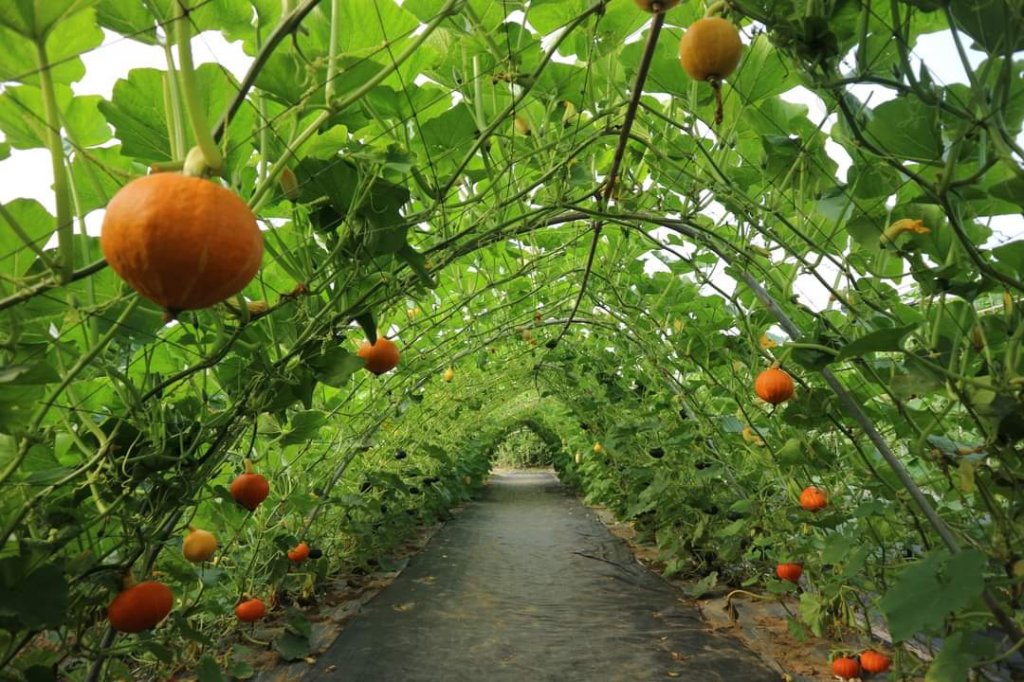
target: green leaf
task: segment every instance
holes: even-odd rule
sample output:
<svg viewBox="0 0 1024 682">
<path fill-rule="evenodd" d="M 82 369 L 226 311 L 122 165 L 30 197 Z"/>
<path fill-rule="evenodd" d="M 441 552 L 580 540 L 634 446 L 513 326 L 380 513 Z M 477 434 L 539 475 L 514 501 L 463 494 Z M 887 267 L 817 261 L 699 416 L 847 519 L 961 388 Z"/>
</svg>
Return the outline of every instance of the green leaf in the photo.
<svg viewBox="0 0 1024 682">
<path fill-rule="evenodd" d="M 323 425 L 327 423 L 326 414 L 318 410 L 306 410 L 294 413 L 289 422 L 289 427 L 284 433 L 280 441 L 282 445 L 287 445 L 301 443 L 315 437 Z"/>
<path fill-rule="evenodd" d="M 881 148 L 881 152 L 900 160 L 907 159 L 927 163 L 941 161 L 943 146 L 939 126 L 939 108 L 927 104 L 916 98 L 905 96 L 901 96 L 880 105 L 873 111 L 864 132 L 867 139 Z"/>
<path fill-rule="evenodd" d="M 96 22 L 94 10 L 88 8 L 89 1 L 68 2 L 68 0 L 13 0 L 18 5 L 26 3 L 38 7 L 27 17 L 19 17 L 17 9 L 8 2 L 0 3 L 0 45 L 4 46 L 0 53 L 0 81 L 12 81 L 38 85 L 41 65 L 34 35 L 45 35 L 46 53 L 52 79 L 56 84 L 68 84 L 82 78 L 86 70 L 77 55 L 100 46 L 103 40 L 103 34 Z M 66 11 L 56 18 L 50 12 L 59 12 L 62 8 Z"/>
<path fill-rule="evenodd" d="M 950 8 L 959 28 L 971 36 L 979 47 L 992 55 L 1002 55 L 1024 50 L 1024 19 L 1019 6 L 1005 0 L 950 0 Z"/>
<path fill-rule="evenodd" d="M 372 312 L 367 311 L 353 317 L 363 330 L 367 340 L 372 345 L 377 343 L 377 325 Z"/>
<path fill-rule="evenodd" d="M 67 621 L 68 587 L 62 568 L 55 564 L 47 564 L 28 572 L 27 559 L 20 557 L 13 557 L 0 560 L 0 617 L 14 617 L 23 629 L 40 629 L 61 627 Z"/>
<path fill-rule="evenodd" d="M 308 638 L 287 629 L 275 642 L 275 647 L 282 659 L 288 661 L 300 660 L 309 655 L 310 649 L 310 643 Z"/>
<path fill-rule="evenodd" d="M 888 622 L 894 641 L 905 641 L 919 632 L 935 632 L 941 630 L 946 617 L 971 605 L 981 594 L 984 588 L 983 572 L 986 564 L 985 553 L 971 549 L 956 555 L 943 551 L 935 551 L 928 554 L 902 571 L 893 585 L 880 602 L 880 607 Z"/>
<path fill-rule="evenodd" d="M 900 327 L 881 329 L 866 334 L 844 345 L 835 358 L 836 362 L 877 352 L 893 352 L 901 350 L 901 343 L 908 334 L 917 328 L 917 323 Z"/>
<path fill-rule="evenodd" d="M 196 669 L 199 682 L 224 682 L 225 679 L 216 661 L 211 656 L 207 655 L 201 658 Z"/>
<path fill-rule="evenodd" d="M 365 361 L 358 356 L 339 346 L 328 349 L 308 360 L 308 364 L 317 381 L 336 388 L 342 387 L 353 374 L 364 367 Z"/>
</svg>

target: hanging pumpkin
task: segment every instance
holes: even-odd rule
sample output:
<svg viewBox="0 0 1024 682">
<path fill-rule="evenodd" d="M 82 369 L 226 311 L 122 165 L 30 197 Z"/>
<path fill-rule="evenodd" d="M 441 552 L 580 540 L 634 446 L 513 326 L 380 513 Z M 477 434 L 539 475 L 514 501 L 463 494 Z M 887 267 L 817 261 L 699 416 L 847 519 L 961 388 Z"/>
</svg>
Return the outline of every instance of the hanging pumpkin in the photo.
<svg viewBox="0 0 1024 682">
<path fill-rule="evenodd" d="M 190 527 L 190 531 L 184 539 L 182 548 L 183 556 L 189 561 L 195 563 L 201 563 L 210 560 L 216 551 L 218 544 L 215 535 L 208 531 Z"/>
<path fill-rule="evenodd" d="M 135 584 L 129 576 L 125 582 L 125 587 L 108 606 L 107 614 L 109 623 L 115 630 L 128 633 L 137 633 L 154 628 L 169 614 L 173 605 L 173 593 L 167 585 L 158 581 L 147 581 Z"/>
<path fill-rule="evenodd" d="M 799 498 L 801 507 L 805 510 L 815 512 L 827 507 L 827 496 L 825 492 L 814 486 L 809 486 L 802 491 Z"/>
<path fill-rule="evenodd" d="M 251 461 L 247 457 L 244 461 L 245 472 L 236 477 L 230 485 L 230 493 L 235 501 L 250 511 L 254 511 L 269 494 L 270 487 L 266 478 L 260 474 L 255 473 Z"/>
<path fill-rule="evenodd" d="M 791 377 L 783 370 L 773 367 L 760 373 L 756 379 L 754 387 L 757 395 L 763 400 L 773 405 L 781 404 L 792 397 L 794 392 L 794 383 Z"/>
<path fill-rule="evenodd" d="M 372 345 L 367 341 L 362 342 L 357 352 L 358 356 L 364 360 L 366 369 L 376 375 L 381 375 L 395 368 L 399 364 L 400 355 L 397 345 L 390 340 L 382 336 L 378 336 L 376 342 Z"/>
<path fill-rule="evenodd" d="M 171 317 L 182 311 L 209 307 L 238 293 L 252 280 L 259 268 L 263 252 L 263 240 L 254 215 L 239 196 L 214 181 L 173 173 L 158 173 L 133 180 L 119 190 L 107 205 L 100 238 L 102 252 L 111 268 L 136 291 L 165 309 Z"/>
</svg>

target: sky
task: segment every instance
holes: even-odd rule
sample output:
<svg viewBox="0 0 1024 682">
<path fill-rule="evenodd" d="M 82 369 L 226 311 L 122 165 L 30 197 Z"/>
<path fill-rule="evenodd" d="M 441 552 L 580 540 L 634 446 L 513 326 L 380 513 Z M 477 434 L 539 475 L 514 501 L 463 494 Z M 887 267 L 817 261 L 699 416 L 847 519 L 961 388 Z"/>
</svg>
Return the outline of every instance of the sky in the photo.
<svg viewBox="0 0 1024 682">
<path fill-rule="evenodd" d="M 166 68 L 164 53 L 159 47 L 144 44 L 107 32 L 105 41 L 100 47 L 82 55 L 86 68 L 86 77 L 71 86 L 76 95 L 97 94 L 110 99 L 115 83 L 132 69 L 141 67 Z M 19 197 L 35 198 L 52 213 L 54 209 L 51 166 L 48 152 L 44 149 L 13 150 L 9 158 L 0 162 L 0 202 L 5 203 Z M 925 62 L 939 85 L 966 82 L 966 74 L 957 56 L 948 32 L 919 36 L 911 59 Z M 193 58 L 197 65 L 210 62 L 221 64 L 240 80 L 253 60 L 243 52 L 240 42 L 228 43 L 219 32 L 205 32 L 192 38 Z M 1018 215 L 993 217 L 990 225 L 994 232 L 989 247 L 1024 237 L 1024 218 Z M 828 132 L 836 116 L 827 116 L 823 102 L 807 89 L 799 87 L 781 95 L 786 100 L 807 105 L 813 123 L 827 119 L 822 129 Z M 796 292 L 804 302 L 817 311 L 828 306 L 828 294 L 811 275 L 802 275 L 797 281 Z M 882 87 L 856 86 L 853 93 L 863 100 L 869 96 L 871 105 L 875 106 L 895 95 Z M 830 154 L 840 166 L 839 177 L 843 178 L 850 163 L 848 154 L 837 144 L 831 141 L 826 144 Z M 102 216 L 101 209 L 87 216 L 86 224 L 89 234 L 98 234 Z M 646 270 L 653 271 L 666 268 L 654 259 L 647 259 Z M 983 59 L 983 53 L 970 51 L 969 56 L 974 66 Z M 732 290 L 732 282 L 722 275 L 720 281 L 728 290 Z M 824 270 L 820 273 L 831 281 L 836 273 Z"/>
</svg>

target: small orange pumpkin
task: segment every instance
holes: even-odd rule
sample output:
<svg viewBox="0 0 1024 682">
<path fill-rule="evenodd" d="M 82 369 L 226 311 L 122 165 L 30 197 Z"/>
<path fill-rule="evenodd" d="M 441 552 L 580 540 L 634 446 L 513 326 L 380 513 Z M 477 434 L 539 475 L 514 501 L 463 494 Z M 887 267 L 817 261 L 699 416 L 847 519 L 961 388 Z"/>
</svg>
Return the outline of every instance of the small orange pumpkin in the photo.
<svg viewBox="0 0 1024 682">
<path fill-rule="evenodd" d="M 653 13 L 664 12 L 678 5 L 680 0 L 634 0 L 637 6 L 642 10 Z"/>
<path fill-rule="evenodd" d="M 234 479 L 230 486 L 230 493 L 235 501 L 250 511 L 254 511 L 269 494 L 270 487 L 267 479 L 263 476 L 254 472 L 251 460 L 244 459 L 245 472 Z"/>
<path fill-rule="evenodd" d="M 364 359 L 366 369 L 376 375 L 381 375 L 395 368 L 399 364 L 400 355 L 397 345 L 390 340 L 382 336 L 378 336 L 376 342 L 372 345 L 367 341 L 362 342 L 357 353 L 360 358 Z"/>
<path fill-rule="evenodd" d="M 791 377 L 783 370 L 772 367 L 760 373 L 756 379 L 754 387 L 757 395 L 763 400 L 773 405 L 781 404 L 792 397 L 794 392 L 794 383 Z"/>
<path fill-rule="evenodd" d="M 309 557 L 310 549 L 306 542 L 300 542 L 297 546 L 287 552 L 288 559 L 296 563 L 302 563 Z"/>
<path fill-rule="evenodd" d="M 797 583 L 802 575 L 802 565 L 795 563 L 779 563 L 776 568 L 776 575 L 782 580 Z"/>
<path fill-rule="evenodd" d="M 182 550 L 184 556 L 189 562 L 198 563 L 207 561 L 215 554 L 218 544 L 215 535 L 208 531 L 190 527 L 190 531 L 184 539 Z"/>
<path fill-rule="evenodd" d="M 831 662 L 831 669 L 834 675 L 844 679 L 850 679 L 859 678 L 861 671 L 861 666 L 855 658 L 847 657 L 838 657 Z"/>
<path fill-rule="evenodd" d="M 251 598 L 236 605 L 235 610 L 236 617 L 242 622 L 251 623 L 262 619 L 266 613 L 266 607 L 263 601 L 257 598 Z"/>
<path fill-rule="evenodd" d="M 128 579 L 124 588 L 114 599 L 108 607 L 107 613 L 110 624 L 115 630 L 128 633 L 136 633 L 153 628 L 169 614 L 173 605 L 173 593 L 166 584 L 156 581 L 147 581 L 136 584 L 127 584 L 132 581 Z"/>
<path fill-rule="evenodd" d="M 100 237 L 101 249 L 110 267 L 134 289 L 173 315 L 183 310 L 205 308 L 225 300 L 242 290 L 254 277 L 262 260 L 263 240 L 254 215 L 240 197 L 224 187 L 210 180 L 173 173 L 158 173 L 133 180 L 119 190 L 108 203 Z"/>
<path fill-rule="evenodd" d="M 873 650 L 866 650 L 860 656 L 860 665 L 864 672 L 871 674 L 875 674 L 888 671 L 891 665 L 891 660 L 889 656 Z"/>
<path fill-rule="evenodd" d="M 815 512 L 827 507 L 827 496 L 825 492 L 814 486 L 809 486 L 802 491 L 799 499 L 801 507 L 805 510 Z"/>
<path fill-rule="evenodd" d="M 695 21 L 686 31 L 681 39 L 679 49 L 680 60 L 683 68 L 691 78 L 697 81 L 720 80 L 729 76 L 736 68 L 740 60 L 742 45 L 737 29 L 731 22 L 720 17 L 707 17 Z"/>
</svg>

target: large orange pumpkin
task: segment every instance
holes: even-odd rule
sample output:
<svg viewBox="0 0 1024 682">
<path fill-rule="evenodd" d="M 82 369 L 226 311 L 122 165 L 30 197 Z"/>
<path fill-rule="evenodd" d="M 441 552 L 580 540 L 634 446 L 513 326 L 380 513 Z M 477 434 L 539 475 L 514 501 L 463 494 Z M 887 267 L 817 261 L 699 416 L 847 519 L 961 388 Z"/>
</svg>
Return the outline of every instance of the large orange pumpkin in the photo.
<svg viewBox="0 0 1024 682">
<path fill-rule="evenodd" d="M 158 581 L 146 581 L 128 587 L 120 592 L 108 607 L 108 620 L 114 629 L 122 632 L 136 633 L 153 628 L 168 615 L 173 605 L 173 594 L 168 586 Z"/>
<path fill-rule="evenodd" d="M 791 398 L 794 392 L 794 383 L 791 377 L 781 369 L 775 368 L 770 368 L 759 374 L 755 381 L 755 392 L 761 399 L 773 405 L 777 405 Z"/>
<path fill-rule="evenodd" d="M 368 341 L 363 341 L 358 350 L 358 356 L 364 359 L 366 369 L 376 375 L 380 375 L 393 369 L 398 364 L 400 356 L 397 344 L 379 334 L 376 341 L 372 346 Z"/>
<path fill-rule="evenodd" d="M 697 81 L 720 80 L 730 75 L 736 68 L 740 60 L 742 45 L 737 28 L 729 21 L 719 17 L 707 17 L 695 21 L 685 32 L 680 42 L 679 51 L 681 64 L 689 76 Z"/>
<path fill-rule="evenodd" d="M 143 296 L 158 304 L 173 315 L 183 310 L 204 308 L 225 300 L 242 290 L 256 274 L 262 258 L 263 239 L 252 212 L 235 193 L 210 180 L 172 173 L 158 173 L 133 180 L 117 192 L 108 204 L 100 238 L 101 249 L 108 263 L 118 275 Z"/>
</svg>

